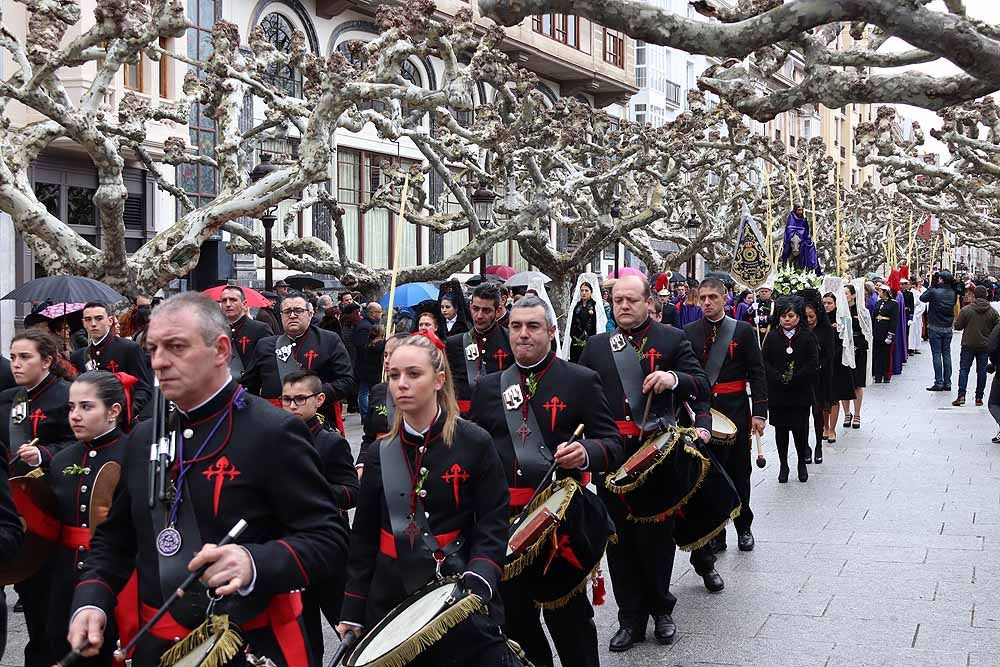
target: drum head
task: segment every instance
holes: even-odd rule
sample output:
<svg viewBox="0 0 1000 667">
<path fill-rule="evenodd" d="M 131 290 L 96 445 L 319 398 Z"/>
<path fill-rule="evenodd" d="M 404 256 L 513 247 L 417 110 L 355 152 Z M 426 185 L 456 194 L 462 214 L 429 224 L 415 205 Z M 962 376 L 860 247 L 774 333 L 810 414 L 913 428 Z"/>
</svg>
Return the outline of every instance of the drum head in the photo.
<svg viewBox="0 0 1000 667">
<path fill-rule="evenodd" d="M 713 464 L 701 485 L 695 492 L 681 514 L 676 517 L 674 528 L 674 538 L 680 549 L 687 551 L 699 548 L 723 530 L 728 523 L 740 514 L 741 502 L 738 494 L 727 476 Z"/>
<path fill-rule="evenodd" d="M 431 584 L 418 591 L 398 605 L 360 640 L 346 660 L 344 664 L 350 667 L 395 667 L 409 663 L 418 655 L 438 640 L 449 630 L 483 607 L 481 598 L 468 594 L 455 578 L 448 578 Z"/>
<path fill-rule="evenodd" d="M 713 422 L 712 427 L 712 433 L 713 437 L 722 440 L 727 440 L 735 439 L 737 432 L 737 428 L 734 422 L 717 410 L 711 408 L 711 414 Z"/>
</svg>

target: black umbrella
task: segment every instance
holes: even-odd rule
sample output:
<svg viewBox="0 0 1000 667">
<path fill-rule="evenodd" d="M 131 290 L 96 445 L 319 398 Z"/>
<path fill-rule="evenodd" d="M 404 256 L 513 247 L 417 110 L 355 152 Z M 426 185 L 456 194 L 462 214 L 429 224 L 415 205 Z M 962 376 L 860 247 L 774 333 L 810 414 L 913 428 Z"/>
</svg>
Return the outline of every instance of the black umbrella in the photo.
<svg viewBox="0 0 1000 667">
<path fill-rule="evenodd" d="M 325 282 L 321 279 L 309 274 L 297 274 L 284 279 L 285 282 L 293 288 L 297 290 L 303 291 L 307 289 L 314 290 L 325 288 Z"/>
<path fill-rule="evenodd" d="M 1 300 L 14 300 L 20 302 L 40 302 L 49 299 L 55 303 L 83 303 L 91 301 L 97 301 L 113 304 L 123 300 L 124 296 L 99 281 L 84 277 L 76 276 L 49 276 L 32 280 L 6 294 Z"/>
</svg>

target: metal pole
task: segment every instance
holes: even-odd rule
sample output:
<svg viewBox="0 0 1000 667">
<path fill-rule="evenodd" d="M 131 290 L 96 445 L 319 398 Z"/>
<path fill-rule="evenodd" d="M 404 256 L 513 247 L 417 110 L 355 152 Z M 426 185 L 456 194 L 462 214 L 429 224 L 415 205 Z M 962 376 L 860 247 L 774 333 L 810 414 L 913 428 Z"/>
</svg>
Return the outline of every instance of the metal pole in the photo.
<svg viewBox="0 0 1000 667">
<path fill-rule="evenodd" d="M 273 287 L 272 262 L 272 228 L 275 220 L 268 220 L 262 219 L 265 235 L 265 290 L 271 291 Z"/>
</svg>

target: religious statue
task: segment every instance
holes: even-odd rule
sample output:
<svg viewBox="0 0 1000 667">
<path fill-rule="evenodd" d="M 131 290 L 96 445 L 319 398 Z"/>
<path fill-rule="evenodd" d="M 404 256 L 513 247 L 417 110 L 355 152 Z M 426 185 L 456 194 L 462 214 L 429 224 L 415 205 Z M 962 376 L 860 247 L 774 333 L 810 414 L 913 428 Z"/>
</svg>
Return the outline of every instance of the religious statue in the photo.
<svg viewBox="0 0 1000 667">
<path fill-rule="evenodd" d="M 821 274 L 816 248 L 811 236 L 809 222 L 805 216 L 802 205 L 797 204 L 787 217 L 782 252 L 780 258 L 781 263 L 790 265 L 798 269 L 815 270 L 817 276 Z"/>
</svg>

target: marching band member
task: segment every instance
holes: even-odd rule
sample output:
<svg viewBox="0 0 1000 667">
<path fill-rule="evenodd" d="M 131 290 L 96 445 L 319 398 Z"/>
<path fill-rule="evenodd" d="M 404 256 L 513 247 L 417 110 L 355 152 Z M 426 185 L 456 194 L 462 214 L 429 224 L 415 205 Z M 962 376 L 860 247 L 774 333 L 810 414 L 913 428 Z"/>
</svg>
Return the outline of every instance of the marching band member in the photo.
<svg viewBox="0 0 1000 667">
<path fill-rule="evenodd" d="M 135 378 L 134 387 L 127 389 L 131 394 L 130 405 L 126 406 L 126 419 L 123 425 L 127 428 L 131 422 L 139 415 L 152 394 L 153 378 L 148 359 L 139 345 L 130 339 L 118 336 L 113 329 L 114 321 L 109 308 L 106 304 L 98 302 L 88 302 L 82 310 L 83 323 L 88 335 L 88 346 L 74 352 L 71 356 L 71 362 L 80 373 L 92 370 L 104 370 L 114 373 L 123 373 Z"/>
<path fill-rule="evenodd" d="M 299 293 L 291 292 L 279 304 L 284 333 L 259 339 L 254 351 L 253 360 L 243 375 L 242 383 L 248 391 L 259 395 L 279 407 L 283 379 L 287 374 L 299 370 L 311 370 L 317 373 L 324 384 L 323 390 L 326 395 L 323 414 L 341 433 L 345 434 L 341 413 L 341 400 L 357 395 L 357 384 L 348 351 L 340 337 L 334 333 L 312 325 L 308 314 L 306 297 Z"/>
<path fill-rule="evenodd" d="M 473 328 L 469 331 L 449 336 L 446 341 L 447 357 L 453 376 L 457 402 L 463 415 L 468 415 L 473 384 L 482 376 L 509 368 L 512 364 L 510 344 L 505 330 L 496 322 L 501 310 L 498 287 L 489 281 L 475 287 L 472 294 L 471 307 Z"/>
<path fill-rule="evenodd" d="M 389 388 L 397 410 L 388 434 L 369 448 L 352 534 L 347 585 L 338 633 L 361 635 L 364 629 L 373 627 L 396 605 L 436 578 L 434 574 L 459 575 L 467 588 L 490 604 L 490 614 L 475 614 L 459 624 L 410 664 L 439 667 L 506 666 L 510 655 L 499 628 L 502 612 L 498 591 L 507 540 L 508 494 L 499 458 L 487 434 L 477 426 L 460 418 L 443 343 L 428 331 L 402 340 L 389 359 Z"/>
<path fill-rule="evenodd" d="M 47 469 L 53 457 L 75 439 L 69 425 L 67 405 L 69 394 L 69 383 L 63 378 L 71 372 L 58 358 L 58 343 L 50 334 L 37 330 L 28 330 L 14 336 L 10 348 L 12 373 L 18 386 L 0 393 L 0 436 L 6 444 L 12 460 L 11 471 L 12 475 L 23 475 L 38 468 Z M 46 661 L 48 639 L 46 632 L 49 574 L 43 570 L 13 586 L 19 595 L 24 612 L 29 639 L 25 649 L 25 667 L 48 667 L 51 663 Z"/>
<path fill-rule="evenodd" d="M 89 371 L 80 375 L 70 387 L 68 406 L 70 425 L 77 440 L 54 456 L 45 477 L 58 500 L 59 547 L 46 569 L 51 577 L 48 610 L 48 627 L 53 629 L 47 648 L 46 664 L 55 664 L 70 649 L 62 635 L 62 629 L 68 626 L 74 587 L 79 583 L 81 572 L 89 556 L 92 521 L 102 512 L 94 503 L 110 499 L 117 482 L 117 476 L 107 477 L 106 464 L 120 465 L 125 454 L 123 433 L 120 426 L 125 410 L 125 393 L 121 383 L 113 374 L 103 371 Z M 109 622 L 106 633 L 107 641 L 97 656 L 83 660 L 81 664 L 93 667 L 111 665 L 118 624 Z M 115 616 L 127 611 L 120 599 Z"/>
<path fill-rule="evenodd" d="M 617 330 L 591 337 L 580 359 L 580 364 L 597 372 L 602 379 L 603 390 L 621 435 L 625 437 L 625 457 L 635 453 L 642 444 L 638 438 L 648 394 L 653 394 L 649 418 L 674 420 L 674 410 L 684 400 L 700 402 L 696 424 L 705 443 L 710 439 L 711 418 L 707 406 L 709 391 L 707 377 L 680 329 L 651 321 L 649 313 L 652 308 L 652 296 L 647 279 L 636 276 L 625 276 L 615 283 L 612 293 L 612 304 Z M 627 520 L 628 511 L 620 499 L 598 483 L 598 490 L 608 507 L 617 529 L 618 541 L 607 549 L 612 584 L 619 609 L 619 628 L 608 646 L 613 653 L 627 651 L 637 642 L 644 641 L 648 618 L 653 617 L 655 638 L 662 644 L 671 644 L 677 631 L 671 615 L 676 601 L 669 588 L 675 550 L 672 518 L 653 523 L 634 523 Z"/>
<path fill-rule="evenodd" d="M 537 296 L 526 296 L 515 303 L 509 314 L 509 334 L 516 365 L 506 371 L 481 378 L 473 392 L 471 419 L 489 432 L 502 461 L 511 496 L 511 512 L 516 516 L 529 501 L 533 491 L 543 480 L 553 458 L 564 474 L 580 478 L 582 472 L 603 473 L 615 469 L 621 462 L 621 440 L 601 388 L 600 378 L 592 371 L 558 358 L 551 349 L 556 330 L 554 312 Z M 594 612 L 585 590 L 579 592 L 563 607 L 544 610 L 544 617 L 563 665 L 590 667 L 599 665 L 597 633 L 593 618 Z M 530 588 L 514 578 L 502 586 L 507 632 L 524 650 L 535 667 L 552 666 L 552 653 L 543 630 Z M 586 439 L 567 443 L 579 424 L 585 424 Z M 560 551 L 563 559 L 571 555 Z M 581 572 L 581 580 L 590 573 Z"/>
<path fill-rule="evenodd" d="M 177 406 L 167 423 L 177 449 L 167 473 L 171 488 L 163 501 L 149 487 L 150 465 L 146 453 L 154 437 L 152 420 L 143 421 L 127 436 L 125 466 L 107 520 L 99 526 L 91 542 L 91 552 L 74 593 L 68 641 L 86 657 L 97 655 L 103 647 L 108 615 L 132 568 L 137 569 L 140 621 L 145 622 L 190 573 L 208 564 L 205 574 L 135 646 L 133 665 L 156 665 L 164 651 L 206 619 L 209 592 L 222 597 L 213 607 L 243 629 L 251 653 L 268 658 L 281 667 L 318 664 L 310 657 L 302 624 L 299 591 L 336 573 L 346 560 L 346 533 L 305 423 L 245 391 L 230 377 L 231 330 L 217 303 L 198 293 L 184 293 L 165 300 L 153 312 L 146 341 L 163 396 Z M 215 546 L 242 518 L 248 525 L 238 544 Z"/>
<path fill-rule="evenodd" d="M 274 335 L 267 323 L 249 318 L 245 293 L 242 287 L 235 285 L 231 285 L 224 288 L 221 292 L 219 302 L 221 310 L 230 324 L 233 354 L 230 364 L 230 371 L 233 378 L 239 382 L 245 370 L 251 363 L 257 343 L 260 339 Z"/>
<path fill-rule="evenodd" d="M 736 487 L 742 504 L 741 512 L 734 522 L 741 552 L 754 549 L 754 538 L 751 529 L 753 514 L 749 506 L 751 483 L 751 433 L 762 434 L 766 425 L 767 409 L 767 385 L 760 349 L 751 327 L 745 322 L 726 317 L 724 311 L 726 286 L 717 278 L 706 278 L 700 285 L 699 295 L 704 318 L 685 327 L 684 331 L 696 357 L 702 363 L 711 384 L 711 406 L 737 424 L 737 441 L 731 445 L 712 447 L 713 455 L 720 461 Z M 714 570 L 715 552 L 726 549 L 726 537 L 723 531 L 713 542 L 691 552 L 691 562 L 710 590 L 721 590 L 722 577 Z M 748 384 L 751 391 L 752 401 L 747 395 Z"/>
<path fill-rule="evenodd" d="M 769 277 L 766 283 L 759 288 L 757 301 L 750 305 L 745 312 L 744 318 L 756 332 L 761 343 L 770 329 L 774 306 L 772 299 L 773 287 L 773 277 Z"/>
</svg>

